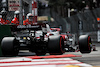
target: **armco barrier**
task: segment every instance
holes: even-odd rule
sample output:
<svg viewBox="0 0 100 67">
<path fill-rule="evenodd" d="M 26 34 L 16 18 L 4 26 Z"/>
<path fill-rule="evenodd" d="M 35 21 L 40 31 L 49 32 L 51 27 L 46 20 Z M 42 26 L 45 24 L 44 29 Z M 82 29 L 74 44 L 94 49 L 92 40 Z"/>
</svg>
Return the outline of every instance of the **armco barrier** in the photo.
<svg viewBox="0 0 100 67">
<path fill-rule="evenodd" d="M 4 37 L 7 37 L 12 36 L 11 33 L 10 25 L 0 25 L 0 56 L 2 56 L 1 46 L 1 42 Z"/>
</svg>

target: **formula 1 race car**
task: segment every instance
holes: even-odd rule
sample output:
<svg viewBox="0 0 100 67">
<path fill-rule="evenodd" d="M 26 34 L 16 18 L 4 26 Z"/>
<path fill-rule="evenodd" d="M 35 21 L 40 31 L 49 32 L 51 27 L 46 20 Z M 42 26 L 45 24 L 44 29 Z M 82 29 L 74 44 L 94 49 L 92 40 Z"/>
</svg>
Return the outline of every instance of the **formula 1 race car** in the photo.
<svg viewBox="0 0 100 67">
<path fill-rule="evenodd" d="M 26 49 L 27 49 L 32 52 L 35 52 L 37 56 L 38 55 L 45 55 L 47 52 L 52 55 L 53 54 L 63 54 L 64 52 L 64 45 L 63 38 L 60 36 L 50 36 L 48 37 L 44 36 L 48 33 L 44 31 L 41 29 L 46 28 L 43 26 L 46 26 L 42 23 L 38 23 L 36 24 L 30 25 L 28 25 L 24 26 L 26 25 L 21 25 L 17 26 L 13 25 L 12 24 L 11 29 L 13 36 L 14 37 L 5 37 L 3 38 L 1 43 L 2 53 L 4 56 L 14 56 L 18 55 L 19 50 Z M 37 35 L 39 32 L 40 36 Z M 43 34 L 40 34 L 41 33 Z"/>
<path fill-rule="evenodd" d="M 75 51 L 80 51 L 81 53 L 84 53 L 82 49 L 86 50 L 86 49 L 89 48 L 91 51 L 92 45 L 91 45 L 91 39 L 90 36 L 87 35 L 82 35 L 79 37 L 79 42 L 77 44 L 75 40 L 75 35 L 74 35 L 68 32 L 67 34 L 66 33 L 60 33 L 61 29 L 60 28 L 50 28 L 51 29 L 51 32 L 49 34 L 52 34 L 52 35 L 59 35 L 63 37 L 63 40 L 64 40 L 64 47 L 65 47 L 65 50 L 66 52 L 75 52 Z M 89 42 L 89 44 L 88 45 L 90 45 L 89 47 L 85 48 L 87 44 L 86 43 Z M 83 43 L 82 43 L 83 40 Z M 89 39 L 88 38 L 89 38 Z M 88 40 L 87 39 L 88 39 Z M 89 40 L 90 40 L 90 41 Z M 85 42 L 84 41 L 85 41 Z M 84 48 L 83 48 L 84 47 Z M 87 52 L 86 52 L 87 53 Z"/>
<path fill-rule="evenodd" d="M 44 54 L 49 53 L 51 55 L 60 55 L 64 53 L 65 51 L 64 40 L 62 36 L 60 35 L 51 35 L 47 37 L 46 34 L 47 36 L 46 25 L 43 23 L 35 23 L 37 24 L 29 25 L 21 25 L 17 26 L 15 25 L 11 25 L 10 28 L 12 33 L 12 37 L 4 37 L 1 42 L 1 47 L 3 56 L 17 56 L 19 52 L 19 50 L 26 49 L 30 51 L 31 52 L 35 52 L 37 56 L 38 55 L 46 55 Z M 80 52 L 83 53 L 90 53 L 91 51 L 91 47 L 90 42 L 91 44 L 91 38 L 87 35 L 83 35 L 81 36 L 80 36 L 79 40 L 79 44 Z M 45 28 L 45 31 L 42 29 Z"/>
</svg>

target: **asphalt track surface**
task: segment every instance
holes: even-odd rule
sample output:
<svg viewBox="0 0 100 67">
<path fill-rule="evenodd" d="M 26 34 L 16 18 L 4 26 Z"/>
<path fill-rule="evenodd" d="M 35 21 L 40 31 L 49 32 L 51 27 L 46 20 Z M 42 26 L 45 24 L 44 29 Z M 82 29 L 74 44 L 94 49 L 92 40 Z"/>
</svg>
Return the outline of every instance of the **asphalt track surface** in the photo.
<svg viewBox="0 0 100 67">
<path fill-rule="evenodd" d="M 100 43 L 93 43 L 93 45 L 96 45 L 96 50 L 98 51 L 92 51 L 91 53 L 87 54 L 82 54 L 79 52 L 67 52 L 63 54 L 68 54 L 81 55 L 81 57 L 71 57 L 72 59 L 77 60 L 81 62 L 89 64 L 93 66 L 100 66 Z M 21 55 L 16 57 L 25 56 L 30 56 L 28 55 L 34 56 L 36 54 L 34 53 L 30 53 L 26 51 L 24 52 L 20 52 L 19 55 Z M 0 57 L 0 59 L 4 59 L 11 58 L 13 57 Z M 15 58 L 14 56 L 13 58 Z M 47 53 L 47 55 L 48 55 L 48 54 Z"/>
<path fill-rule="evenodd" d="M 98 51 L 93 51 L 89 54 L 82 54 L 79 52 L 75 52 L 71 54 L 82 55 L 82 57 L 73 57 L 73 59 L 79 60 L 79 61 L 90 64 L 94 66 L 100 66 L 100 43 L 93 43 L 93 45 L 96 45 L 96 50 Z"/>
</svg>

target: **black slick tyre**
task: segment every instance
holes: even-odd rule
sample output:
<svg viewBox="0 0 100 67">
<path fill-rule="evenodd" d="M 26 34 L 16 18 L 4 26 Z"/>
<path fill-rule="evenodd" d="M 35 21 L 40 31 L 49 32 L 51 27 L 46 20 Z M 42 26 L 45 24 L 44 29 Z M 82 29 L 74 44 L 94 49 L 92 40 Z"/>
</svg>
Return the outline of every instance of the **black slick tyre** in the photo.
<svg viewBox="0 0 100 67">
<path fill-rule="evenodd" d="M 64 41 L 62 36 L 50 36 L 48 42 L 48 46 L 49 54 L 52 55 L 60 55 L 64 53 L 65 52 L 64 47 Z"/>
<path fill-rule="evenodd" d="M 16 39 L 15 37 L 4 37 L 2 40 L 1 44 L 2 54 L 5 56 L 14 56 L 18 55 L 19 49 L 19 43 Z"/>
<path fill-rule="evenodd" d="M 90 53 L 91 51 L 91 40 L 90 36 L 86 35 L 81 35 L 79 38 L 79 48 L 81 53 Z"/>
</svg>

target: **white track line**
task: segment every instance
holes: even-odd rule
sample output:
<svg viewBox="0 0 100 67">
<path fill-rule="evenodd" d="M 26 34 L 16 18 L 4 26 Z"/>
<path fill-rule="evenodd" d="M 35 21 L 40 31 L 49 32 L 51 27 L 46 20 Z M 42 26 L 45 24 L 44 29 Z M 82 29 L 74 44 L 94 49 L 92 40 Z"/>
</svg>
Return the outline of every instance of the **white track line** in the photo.
<svg viewBox="0 0 100 67">
<path fill-rule="evenodd" d="M 92 67 L 91 65 L 85 63 L 79 62 L 81 61 L 74 60 L 70 58 L 59 58 L 45 59 L 33 59 L 25 57 L 19 57 L 21 58 L 16 58 L 6 59 L 0 60 L 0 67 L 59 67 L 67 65 L 76 65 L 83 66 L 87 67 L 85 66 Z"/>
</svg>

